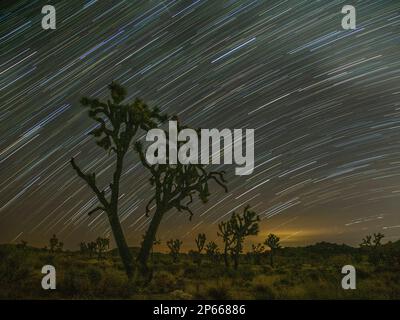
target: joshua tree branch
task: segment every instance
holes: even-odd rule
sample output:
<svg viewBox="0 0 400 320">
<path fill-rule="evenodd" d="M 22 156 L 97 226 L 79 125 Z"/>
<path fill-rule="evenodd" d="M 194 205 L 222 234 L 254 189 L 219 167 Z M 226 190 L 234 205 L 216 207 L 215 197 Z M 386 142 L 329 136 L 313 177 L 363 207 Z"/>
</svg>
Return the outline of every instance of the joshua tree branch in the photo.
<svg viewBox="0 0 400 320">
<path fill-rule="evenodd" d="M 85 181 L 92 190 L 93 190 L 101 204 L 102 204 L 104 208 L 108 208 L 109 204 L 105 197 L 104 191 L 100 191 L 97 186 L 96 184 L 95 177 L 95 173 L 90 174 L 86 174 L 82 172 L 80 168 L 76 165 L 74 158 L 72 157 L 70 161 L 71 164 L 73 168 L 77 173 L 79 177 Z"/>
<path fill-rule="evenodd" d="M 89 211 L 88 214 L 89 216 L 93 214 L 94 212 L 99 211 L 105 211 L 105 209 L 106 208 L 102 207 L 99 206 Z"/>
</svg>

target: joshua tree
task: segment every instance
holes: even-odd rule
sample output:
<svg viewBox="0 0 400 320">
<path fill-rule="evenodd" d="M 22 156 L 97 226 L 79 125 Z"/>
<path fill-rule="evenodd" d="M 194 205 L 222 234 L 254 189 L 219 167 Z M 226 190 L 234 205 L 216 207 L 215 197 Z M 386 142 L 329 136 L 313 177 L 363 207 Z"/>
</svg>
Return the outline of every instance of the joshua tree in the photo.
<svg viewBox="0 0 400 320">
<path fill-rule="evenodd" d="M 253 211 L 250 210 L 250 206 L 248 204 L 244 209 L 243 214 L 241 215 L 233 213 L 229 222 L 233 235 L 233 240 L 231 253 L 234 261 L 234 268 L 237 269 L 239 264 L 239 257 L 243 250 L 243 243 L 246 236 L 257 235 L 259 231 L 259 225 L 258 223 L 260 220 L 259 216 Z"/>
<path fill-rule="evenodd" d="M 56 247 L 56 251 L 58 252 L 62 252 L 63 250 L 64 243 L 59 241 Z"/>
<path fill-rule="evenodd" d="M 204 248 L 206 240 L 206 235 L 203 233 L 199 233 L 197 237 L 198 238 L 195 238 L 196 245 L 198 250 L 198 253 L 201 254 L 201 253 Z"/>
<path fill-rule="evenodd" d="M 97 250 L 97 246 L 96 242 L 94 242 L 92 241 L 87 244 L 87 247 L 89 254 L 90 257 L 92 257 L 94 253 L 95 254 Z"/>
<path fill-rule="evenodd" d="M 383 234 L 379 232 L 378 234 L 374 233 L 373 236 L 374 236 L 373 243 L 375 247 L 380 246 L 381 246 L 381 241 L 384 237 L 384 234 Z"/>
<path fill-rule="evenodd" d="M 96 240 L 96 247 L 98 255 L 98 256 L 99 261 L 102 257 L 105 250 L 109 248 L 109 239 L 105 238 L 98 237 Z"/>
<path fill-rule="evenodd" d="M 172 238 L 171 240 L 167 241 L 167 245 L 170 250 L 170 255 L 172 256 L 173 262 L 177 262 L 178 260 L 180 248 L 183 242 L 181 240 L 177 239 L 173 240 Z"/>
<path fill-rule="evenodd" d="M 369 235 L 362 239 L 362 244 L 361 242 L 360 247 L 376 247 L 381 246 L 381 241 L 384 237 L 384 234 L 380 233 L 374 233 L 373 236 Z"/>
<path fill-rule="evenodd" d="M 255 245 L 253 243 L 252 246 L 252 253 L 254 260 L 256 264 L 260 264 L 261 257 L 262 255 L 265 251 L 265 246 L 263 244 L 259 243 Z"/>
<path fill-rule="evenodd" d="M 203 203 L 207 202 L 209 195 L 209 181 L 213 180 L 227 191 L 224 178 L 224 172 L 207 172 L 203 164 L 169 164 L 168 158 L 165 164 L 149 164 L 145 156 L 146 152 L 141 142 L 136 142 L 135 149 L 144 167 L 148 169 L 151 175 L 150 180 L 150 184 L 154 186 L 155 192 L 149 201 L 146 207 L 146 213 L 148 216 L 153 205 L 155 210 L 151 221 L 146 233 L 137 259 L 140 265 L 140 271 L 144 274 L 148 274 L 148 268 L 147 263 L 155 237 L 157 231 L 165 213 L 172 209 L 180 211 L 185 211 L 189 213 L 189 220 L 193 214 L 189 206 L 197 196 Z M 167 149 L 169 148 L 168 133 L 164 131 L 167 143 Z M 177 148 L 178 150 L 185 142 L 179 140 Z M 177 123 L 178 132 L 184 128 Z"/>
<path fill-rule="evenodd" d="M 362 239 L 362 244 L 361 242 L 360 247 L 371 247 L 372 245 L 372 237 L 371 235 L 367 235 L 366 237 Z"/>
<path fill-rule="evenodd" d="M 139 129 L 146 131 L 157 126 L 160 123 L 166 120 L 166 117 L 161 115 L 158 109 L 151 109 L 141 100 L 137 99 L 132 103 L 122 103 L 126 96 L 126 90 L 119 85 L 113 82 L 109 87 L 111 94 L 111 99 L 104 102 L 94 99 L 85 97 L 81 99 L 81 104 L 89 109 L 89 117 L 98 123 L 97 125 L 89 134 L 95 137 L 98 146 L 102 148 L 107 152 L 114 155 L 115 165 L 112 181 L 107 189 L 102 189 L 98 187 L 95 173 L 85 173 L 78 167 L 73 158 L 71 160 L 71 165 L 81 179 L 83 179 L 92 190 L 98 199 L 100 205 L 89 211 L 89 215 L 97 211 L 101 211 L 105 212 L 109 221 L 127 276 L 131 278 L 133 274 L 133 262 L 132 257 L 125 239 L 118 215 L 118 204 L 120 189 L 120 184 L 123 168 L 124 159 Z"/>
<path fill-rule="evenodd" d="M 374 233 L 373 236 L 369 235 L 367 235 L 363 240 L 362 238 L 362 242 L 359 246 L 365 249 L 368 257 L 369 263 L 370 261 L 373 265 L 378 266 L 385 258 L 385 256 L 381 241 L 384 237 L 383 233 L 378 232 L 380 233 Z"/>
<path fill-rule="evenodd" d="M 211 241 L 206 245 L 205 249 L 206 253 L 210 260 L 215 262 L 217 259 L 219 252 L 218 246 L 215 242 Z"/>
<path fill-rule="evenodd" d="M 199 233 L 197 237 L 195 239 L 196 244 L 197 248 L 196 257 L 197 255 L 197 263 L 200 264 L 201 264 L 201 254 L 204 248 L 206 240 L 206 235 L 203 233 Z"/>
<path fill-rule="evenodd" d="M 276 249 L 277 251 L 280 247 L 280 242 L 279 244 L 280 239 L 279 237 L 273 234 L 269 234 L 267 238 L 264 243 L 266 245 L 270 248 L 270 254 L 269 252 L 270 260 L 270 264 L 273 268 L 273 256 L 275 255 Z"/>
<path fill-rule="evenodd" d="M 232 227 L 229 221 L 223 222 L 225 221 L 221 221 L 218 225 L 219 230 L 217 233 L 218 236 L 222 237 L 222 238 L 224 245 L 224 249 L 223 253 L 224 261 L 226 268 L 229 268 L 229 254 L 231 250 L 231 246 L 232 246 L 234 240 Z"/>
<path fill-rule="evenodd" d="M 55 234 L 51 237 L 53 238 L 50 238 L 49 243 L 50 250 L 51 252 L 55 252 L 58 246 L 59 242 L 59 241 Z"/>
<path fill-rule="evenodd" d="M 87 242 L 82 242 L 79 244 L 80 252 L 83 256 L 85 254 L 89 251 L 88 248 L 88 244 L 85 243 Z"/>
</svg>

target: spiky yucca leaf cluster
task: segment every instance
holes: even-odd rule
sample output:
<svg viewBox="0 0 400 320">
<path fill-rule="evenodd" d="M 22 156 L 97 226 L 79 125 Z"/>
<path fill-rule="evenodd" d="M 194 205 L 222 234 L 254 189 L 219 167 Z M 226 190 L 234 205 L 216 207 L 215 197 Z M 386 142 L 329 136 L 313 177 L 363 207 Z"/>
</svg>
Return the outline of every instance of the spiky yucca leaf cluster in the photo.
<svg viewBox="0 0 400 320">
<path fill-rule="evenodd" d="M 147 131 L 158 126 L 161 123 L 166 121 L 168 117 L 166 115 L 162 115 L 157 107 L 151 108 L 140 99 L 135 99 L 133 103 L 122 103 L 126 97 L 126 89 L 114 82 L 109 85 L 112 100 L 108 99 L 105 103 L 96 98 L 94 99 L 85 97 L 80 100 L 82 105 L 89 108 L 88 114 L 90 118 L 99 123 L 99 125 L 89 133 L 97 139 L 96 143 L 106 151 L 113 151 L 116 153 L 127 150 L 132 139 L 138 129 Z"/>
</svg>

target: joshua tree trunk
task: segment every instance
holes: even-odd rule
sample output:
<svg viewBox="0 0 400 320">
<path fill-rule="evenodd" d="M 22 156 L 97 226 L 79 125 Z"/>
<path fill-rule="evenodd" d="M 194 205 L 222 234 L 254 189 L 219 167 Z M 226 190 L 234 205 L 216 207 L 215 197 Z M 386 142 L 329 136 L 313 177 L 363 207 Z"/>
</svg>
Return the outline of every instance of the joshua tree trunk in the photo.
<svg viewBox="0 0 400 320">
<path fill-rule="evenodd" d="M 116 169 L 113 177 L 113 181 L 110 185 L 111 193 L 111 198 L 109 201 L 105 198 L 104 193 L 97 188 L 94 174 L 84 174 L 75 163 L 73 157 L 71 160 L 71 164 L 80 177 L 87 182 L 87 183 L 95 193 L 102 207 L 98 207 L 91 211 L 89 215 L 98 210 L 106 211 L 108 217 L 115 241 L 117 245 L 128 278 L 132 278 L 133 274 L 133 260 L 124 236 L 119 219 L 118 210 L 119 186 L 123 165 L 124 150 L 117 152 L 117 158 Z"/>
<path fill-rule="evenodd" d="M 147 264 L 153 245 L 159 225 L 165 212 L 164 208 L 157 208 L 154 214 L 154 216 L 145 235 L 137 260 L 140 265 L 142 274 L 143 273 L 147 272 L 148 268 Z"/>
<path fill-rule="evenodd" d="M 117 157 L 116 168 L 113 178 L 113 182 L 111 185 L 112 192 L 110 204 L 110 208 L 108 211 L 108 216 L 109 220 L 118 249 L 128 278 L 132 278 L 133 274 L 133 261 L 131 253 L 128 246 L 119 220 L 118 211 L 119 186 L 120 180 L 122 173 L 123 163 L 123 159 L 126 152 L 117 153 Z"/>
<path fill-rule="evenodd" d="M 270 255 L 270 264 L 272 268 L 273 266 L 273 251 L 271 248 Z"/>
<path fill-rule="evenodd" d="M 239 261 L 239 257 L 240 253 L 238 248 L 236 248 L 235 251 L 233 258 L 234 258 L 234 269 L 236 270 L 238 269 Z"/>
<path fill-rule="evenodd" d="M 124 266 L 127 275 L 130 280 L 133 275 L 133 261 L 131 253 L 125 239 L 123 232 L 117 213 L 116 212 L 108 215 L 114 238 L 118 248 L 120 256 Z"/>
<path fill-rule="evenodd" d="M 229 246 L 225 245 L 224 252 L 224 261 L 226 268 L 229 268 L 229 264 L 228 253 L 228 247 Z"/>
</svg>

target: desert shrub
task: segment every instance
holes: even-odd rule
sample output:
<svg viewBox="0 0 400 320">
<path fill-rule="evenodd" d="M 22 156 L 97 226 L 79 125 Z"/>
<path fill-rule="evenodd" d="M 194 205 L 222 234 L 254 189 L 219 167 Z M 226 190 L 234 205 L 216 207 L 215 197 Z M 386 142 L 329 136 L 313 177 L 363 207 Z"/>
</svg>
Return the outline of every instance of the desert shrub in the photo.
<svg viewBox="0 0 400 320">
<path fill-rule="evenodd" d="M 170 273 L 165 271 L 161 271 L 161 272 L 156 273 L 153 278 L 151 285 L 152 290 L 154 290 L 154 292 L 163 293 L 170 292 L 175 289 L 177 285 L 177 281 L 174 275 Z"/>
<path fill-rule="evenodd" d="M 71 269 L 66 271 L 60 281 L 57 282 L 57 285 L 60 292 L 67 297 L 76 297 L 84 295 L 90 295 L 91 290 L 90 282 L 86 274 L 77 269 Z"/>
<path fill-rule="evenodd" d="M 207 299 L 218 300 L 228 300 L 232 298 L 232 296 L 230 292 L 230 287 L 225 284 L 221 283 L 214 286 L 209 287 L 206 291 L 206 297 Z"/>
<path fill-rule="evenodd" d="M 368 261 L 370 263 L 376 267 L 379 267 L 385 260 L 385 254 L 382 248 L 381 247 L 377 247 L 369 250 Z"/>
<path fill-rule="evenodd" d="M 91 284 L 97 286 L 100 282 L 102 279 L 102 272 L 98 268 L 91 266 L 86 271 L 86 273 Z"/>
<path fill-rule="evenodd" d="M 199 268 L 197 265 L 193 265 L 193 264 L 185 267 L 183 275 L 185 276 L 183 277 L 191 278 L 191 279 L 195 278 L 199 278 L 200 275 Z"/>
<path fill-rule="evenodd" d="M 277 287 L 292 286 L 294 285 L 294 281 L 291 279 L 286 278 L 282 278 L 274 282 L 274 285 Z"/>
<path fill-rule="evenodd" d="M 356 270 L 357 270 L 356 275 L 357 279 L 363 280 L 361 279 L 368 279 L 370 275 L 369 272 L 368 272 L 363 268 L 362 268 L 355 266 Z"/>
<path fill-rule="evenodd" d="M 273 270 L 271 266 L 269 265 L 263 265 L 262 268 L 262 272 L 268 274 L 270 274 Z"/>
<path fill-rule="evenodd" d="M 257 273 L 251 268 L 247 267 L 244 267 L 240 269 L 240 276 L 245 280 L 251 280 L 255 277 Z"/>
<path fill-rule="evenodd" d="M 4 285 L 12 283 L 21 282 L 25 280 L 30 277 L 31 271 L 31 263 L 29 263 L 29 256 L 22 250 L 14 250 L 10 249 L 2 252 L 0 256 L 1 261 L 0 266 L 0 283 Z"/>
<path fill-rule="evenodd" d="M 306 270 L 308 271 L 304 274 L 308 277 L 307 278 L 314 282 L 317 281 L 319 281 L 321 275 L 319 274 L 317 270 Z"/>
<path fill-rule="evenodd" d="M 113 270 L 110 272 L 106 272 L 103 277 L 103 281 L 101 282 L 102 286 L 102 290 L 101 295 L 102 298 L 106 297 L 111 298 L 128 298 L 135 292 L 135 288 L 130 284 L 124 272 L 116 272 Z"/>
<path fill-rule="evenodd" d="M 193 297 L 192 295 L 188 293 L 183 291 L 184 290 L 174 290 L 171 294 L 172 299 L 179 300 L 189 300 L 193 299 Z"/>
<path fill-rule="evenodd" d="M 277 298 L 272 288 L 272 282 L 274 278 L 275 277 L 268 277 L 263 275 L 259 275 L 254 278 L 252 282 L 252 290 L 255 298 L 258 299 L 266 299 L 268 300 Z"/>
<path fill-rule="evenodd" d="M 42 256 L 42 258 L 43 264 L 54 265 L 55 263 L 56 258 L 55 257 L 53 254 L 49 254 L 47 253 Z"/>
<path fill-rule="evenodd" d="M 181 265 L 176 263 L 174 264 L 170 262 L 168 262 L 161 268 L 169 273 L 176 274 L 180 272 L 182 267 Z"/>
</svg>

